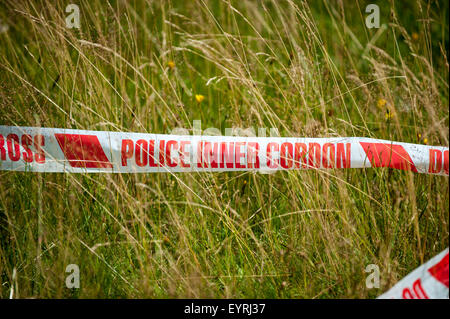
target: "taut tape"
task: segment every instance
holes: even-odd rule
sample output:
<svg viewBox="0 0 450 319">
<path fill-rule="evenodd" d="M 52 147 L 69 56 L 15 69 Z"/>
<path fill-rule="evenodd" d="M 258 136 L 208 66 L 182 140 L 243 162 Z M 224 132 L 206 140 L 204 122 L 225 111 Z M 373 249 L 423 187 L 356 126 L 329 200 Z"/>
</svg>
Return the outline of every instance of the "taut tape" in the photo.
<svg viewBox="0 0 450 319">
<path fill-rule="evenodd" d="M 310 169 L 387 167 L 421 173 L 449 175 L 449 147 L 421 145 L 358 137 L 320 138 L 247 137 L 227 136 L 173 135 L 81 130 L 31 127 L 0 126 L 0 170 L 44 172 L 103 172 L 126 173 L 210 171 L 214 172 L 254 170 L 265 171 L 299 169 Z"/>
<path fill-rule="evenodd" d="M 449 298 L 449 250 L 448 248 L 425 263 L 406 276 L 390 289 L 390 290 L 378 297 L 378 299 L 440 299 Z"/>
</svg>

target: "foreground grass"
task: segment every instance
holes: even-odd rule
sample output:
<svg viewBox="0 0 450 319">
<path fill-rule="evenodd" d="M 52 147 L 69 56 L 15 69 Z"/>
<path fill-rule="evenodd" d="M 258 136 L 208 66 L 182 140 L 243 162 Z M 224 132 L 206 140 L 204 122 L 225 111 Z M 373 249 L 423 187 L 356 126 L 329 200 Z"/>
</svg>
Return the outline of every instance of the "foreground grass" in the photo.
<svg viewBox="0 0 450 319">
<path fill-rule="evenodd" d="M 447 2 L 380 3 L 382 29 L 365 28 L 365 2 L 349 3 L 271 1 L 115 2 L 82 2 L 80 30 L 65 28 L 65 3 L 7 1 L 0 5 L 0 18 L 9 25 L 9 31 L 0 34 L 0 124 L 103 130 L 167 133 L 175 127 L 192 128 L 192 120 L 201 120 L 203 128 L 250 127 L 276 127 L 282 136 L 362 136 L 436 145 L 448 145 L 448 6 Z M 376 297 L 410 271 L 448 246 L 449 197 L 448 178 L 384 169 L 280 172 L 268 175 L 248 173 L 132 174 L 47 174 L 0 172 L 0 296 L 17 298 L 40 297 L 148 297 L 365 298 Z M 378 264 L 381 272 L 381 289 L 366 289 L 364 268 L 369 264 Z M 65 287 L 66 265 L 78 264 L 81 272 L 81 289 L 70 290 Z M 198 104 L 193 95 L 204 94 L 205 100 Z"/>
</svg>

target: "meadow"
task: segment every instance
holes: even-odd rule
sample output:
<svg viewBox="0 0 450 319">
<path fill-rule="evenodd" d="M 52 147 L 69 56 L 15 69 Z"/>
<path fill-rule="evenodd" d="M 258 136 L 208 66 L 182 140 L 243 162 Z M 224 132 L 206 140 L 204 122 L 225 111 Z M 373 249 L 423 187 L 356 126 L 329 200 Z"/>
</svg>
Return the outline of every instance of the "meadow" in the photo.
<svg viewBox="0 0 450 319">
<path fill-rule="evenodd" d="M 32 126 L 130 132 L 169 133 L 178 126 L 192 131 L 194 120 L 201 120 L 202 128 L 215 127 L 224 133 L 226 128 L 276 128 L 282 137 L 323 137 L 360 136 L 412 143 L 449 146 L 449 33 L 449 5 L 447 1 L 295 1 L 291 0 L 191 1 L 77 1 L 80 11 L 80 28 L 67 28 L 66 1 L 5 1 L 0 2 L 0 125 Z M 426 175 L 386 168 L 335 170 L 303 170 L 263 174 L 248 172 L 153 174 L 73 174 L 0 171 L 0 298 L 376 298 L 415 268 L 449 246 L 449 177 Z M 68 289 L 65 284 L 67 265 L 76 263 L 80 270 L 80 289 Z M 380 28 L 367 28 L 365 7 L 372 2 L 380 7 Z M 380 267 L 380 288 L 366 288 L 366 267 L 371 264 Z"/>
</svg>

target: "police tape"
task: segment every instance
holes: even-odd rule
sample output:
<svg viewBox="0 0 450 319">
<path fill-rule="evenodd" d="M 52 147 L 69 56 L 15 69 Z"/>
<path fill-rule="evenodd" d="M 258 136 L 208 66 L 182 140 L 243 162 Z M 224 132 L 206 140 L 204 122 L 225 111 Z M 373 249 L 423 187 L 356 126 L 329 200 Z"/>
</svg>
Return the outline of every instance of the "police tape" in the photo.
<svg viewBox="0 0 450 319">
<path fill-rule="evenodd" d="M 449 249 L 447 248 L 439 254 L 431 259 L 427 262 L 416 269 L 401 280 L 389 290 L 385 293 L 379 296 L 378 299 L 440 299 L 449 298 Z"/>
<path fill-rule="evenodd" d="M 252 170 L 264 172 L 279 170 L 302 169 L 331 169 L 384 167 L 438 175 L 449 175 L 449 147 L 421 145 L 358 137 L 313 138 L 256 137 L 151 134 L 32 127 L 0 126 L 0 170 L 44 172 L 103 172 L 126 173 L 209 171 L 215 172 Z"/>
</svg>

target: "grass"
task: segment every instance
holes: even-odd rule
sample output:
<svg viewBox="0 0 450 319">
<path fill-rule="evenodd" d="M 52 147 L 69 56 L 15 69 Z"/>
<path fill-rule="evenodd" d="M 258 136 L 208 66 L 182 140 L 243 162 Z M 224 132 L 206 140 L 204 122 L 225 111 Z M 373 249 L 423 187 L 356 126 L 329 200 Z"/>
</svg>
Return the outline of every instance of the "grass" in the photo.
<svg viewBox="0 0 450 319">
<path fill-rule="evenodd" d="M 0 34 L 0 124 L 118 131 L 168 133 L 175 127 L 192 128 L 193 120 L 202 120 L 202 128 L 277 128 L 281 136 L 314 137 L 362 136 L 406 142 L 448 146 L 449 128 L 448 1 L 379 2 L 381 29 L 368 29 L 365 25 L 365 6 L 371 2 L 271 1 L 92 1 L 80 3 L 81 29 L 67 29 L 65 2 L 7 0 L 0 4 L 0 19 L 10 29 Z M 0 172 L 0 298 L 181 298 L 375 298 L 425 261 L 449 246 L 449 177 L 423 175 L 388 169 L 282 171 L 268 175 L 244 172 L 163 174 L 79 174 Z M 69 289 L 65 287 L 66 265 L 79 265 L 81 289 Z M 380 266 L 381 288 L 366 289 L 367 264 Z M 199 104 L 194 95 L 201 94 L 206 98 Z"/>
</svg>

